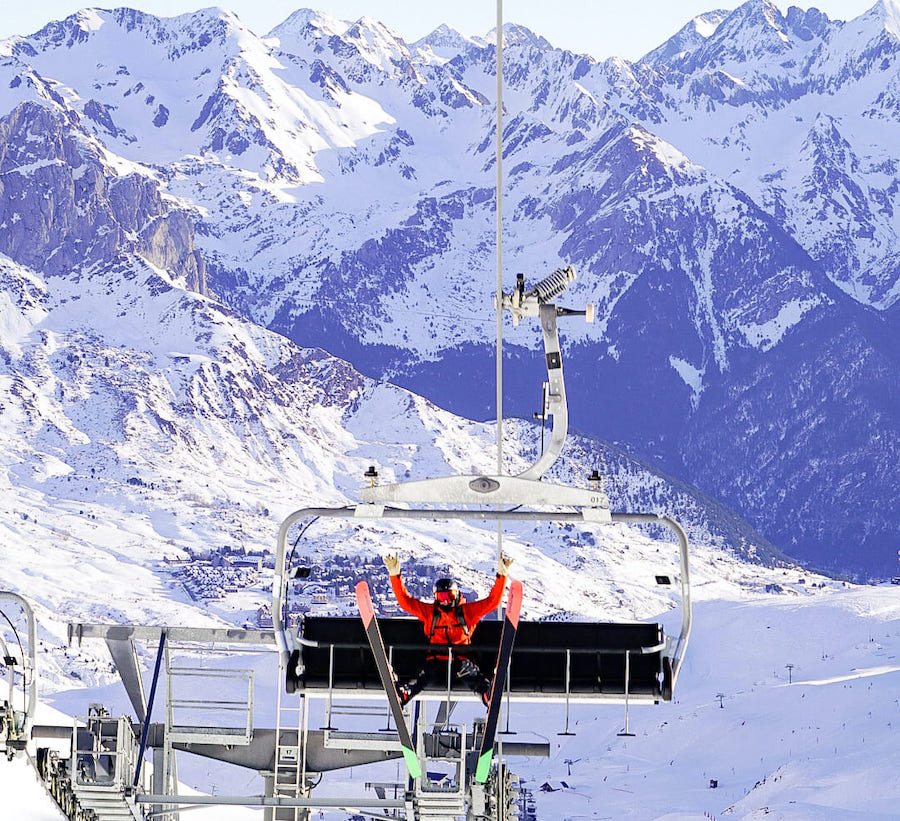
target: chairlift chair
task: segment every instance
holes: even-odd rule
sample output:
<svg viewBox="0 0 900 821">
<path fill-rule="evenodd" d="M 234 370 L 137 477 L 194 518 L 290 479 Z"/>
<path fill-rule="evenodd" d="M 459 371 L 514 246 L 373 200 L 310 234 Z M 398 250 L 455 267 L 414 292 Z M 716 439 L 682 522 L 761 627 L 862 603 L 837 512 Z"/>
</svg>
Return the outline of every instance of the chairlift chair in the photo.
<svg viewBox="0 0 900 821">
<path fill-rule="evenodd" d="M 511 665 L 508 694 L 512 700 L 605 701 L 666 701 L 671 700 L 692 629 L 688 551 L 686 533 L 674 519 L 656 514 L 611 512 L 597 470 L 590 476 L 588 489 L 544 481 L 542 477 L 561 454 L 569 428 L 557 318 L 579 314 L 592 322 L 592 306 L 581 312 L 559 307 L 553 302 L 576 276 L 572 268 L 559 269 L 527 291 L 521 274 L 512 293 L 502 295 L 501 308 L 510 312 L 515 324 L 524 318 L 538 318 L 543 335 L 548 387 L 543 414 L 553 419 L 549 444 L 534 465 L 517 475 L 460 475 L 379 485 L 374 465 L 365 473 L 370 482 L 361 490 L 359 503 L 338 507 L 308 507 L 295 511 L 284 520 L 279 531 L 273 591 L 273 624 L 287 692 L 357 694 L 381 688 L 360 621 L 354 618 L 305 616 L 296 635 L 287 630 L 284 608 L 288 569 L 285 564 L 289 534 L 298 522 L 315 519 L 346 519 L 358 524 L 400 519 L 543 522 L 598 525 L 607 523 L 654 524 L 668 527 L 677 537 L 680 569 L 681 626 L 678 636 L 667 636 L 661 624 L 623 623 L 521 622 Z M 418 621 L 402 618 L 379 619 L 386 646 L 392 649 L 395 669 L 414 669 L 426 644 Z M 473 650 L 496 648 L 500 625 L 496 622 L 481 622 Z"/>
</svg>

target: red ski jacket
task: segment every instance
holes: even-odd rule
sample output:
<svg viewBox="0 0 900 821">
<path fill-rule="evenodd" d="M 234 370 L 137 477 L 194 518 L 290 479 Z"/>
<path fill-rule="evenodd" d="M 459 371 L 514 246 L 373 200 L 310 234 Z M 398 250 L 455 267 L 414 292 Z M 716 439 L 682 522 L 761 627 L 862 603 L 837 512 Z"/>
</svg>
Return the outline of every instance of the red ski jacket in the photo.
<svg viewBox="0 0 900 821">
<path fill-rule="evenodd" d="M 400 575 L 390 577 L 392 588 L 399 605 L 405 611 L 418 618 L 423 624 L 424 631 L 431 644 L 471 645 L 471 635 L 480 620 L 499 606 L 506 585 L 506 577 L 498 575 L 490 592 L 486 598 L 471 602 L 461 600 L 461 604 L 449 611 L 438 608 L 434 603 L 422 601 L 410 595 Z"/>
</svg>

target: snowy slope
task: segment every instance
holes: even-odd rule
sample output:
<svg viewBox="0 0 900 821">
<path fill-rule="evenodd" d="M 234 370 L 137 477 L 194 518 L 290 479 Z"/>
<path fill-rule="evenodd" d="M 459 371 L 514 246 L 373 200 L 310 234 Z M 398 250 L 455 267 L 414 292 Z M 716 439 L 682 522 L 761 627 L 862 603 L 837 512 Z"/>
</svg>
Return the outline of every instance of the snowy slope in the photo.
<svg viewBox="0 0 900 821">
<path fill-rule="evenodd" d="M 669 708 L 631 711 L 632 738 L 618 738 L 624 716 L 611 708 L 596 716 L 581 714 L 574 739 L 562 739 L 548 765 L 519 767 L 535 794 L 539 818 L 596 817 L 648 819 L 828 819 L 832 821 L 894 818 L 900 793 L 894 776 L 900 668 L 900 619 L 895 588 L 813 591 L 795 587 L 787 597 L 732 597 L 720 587 L 717 591 L 705 590 L 696 611 L 697 625 L 676 702 Z M 562 780 L 572 789 L 542 794 L 538 788 L 545 782 L 558 786 Z"/>
</svg>

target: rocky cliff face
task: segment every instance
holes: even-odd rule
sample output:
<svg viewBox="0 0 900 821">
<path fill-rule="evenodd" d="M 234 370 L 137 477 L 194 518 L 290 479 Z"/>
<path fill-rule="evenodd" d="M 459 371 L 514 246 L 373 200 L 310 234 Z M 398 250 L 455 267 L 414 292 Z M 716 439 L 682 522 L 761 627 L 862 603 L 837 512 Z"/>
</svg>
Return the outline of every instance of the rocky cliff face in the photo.
<svg viewBox="0 0 900 821">
<path fill-rule="evenodd" d="M 36 103 L 23 103 L 0 121 L 0 252 L 22 265 L 54 275 L 85 271 L 96 265 L 106 265 L 123 253 L 133 253 L 176 277 L 183 278 L 188 288 L 203 294 L 206 290 L 205 264 L 194 246 L 194 228 L 186 214 L 163 199 L 158 183 L 136 169 L 119 173 L 104 160 L 102 147 L 81 131 L 76 113 L 51 109 Z"/>
</svg>

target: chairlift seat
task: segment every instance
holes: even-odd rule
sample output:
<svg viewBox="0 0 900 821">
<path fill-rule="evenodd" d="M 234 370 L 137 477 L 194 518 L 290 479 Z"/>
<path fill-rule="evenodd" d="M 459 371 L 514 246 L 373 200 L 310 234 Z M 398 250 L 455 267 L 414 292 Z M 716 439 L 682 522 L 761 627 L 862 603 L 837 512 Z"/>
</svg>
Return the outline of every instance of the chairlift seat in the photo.
<svg viewBox="0 0 900 821">
<path fill-rule="evenodd" d="M 626 664 L 628 696 L 655 701 L 671 699 L 671 664 L 664 652 L 664 633 L 660 624 L 633 623 L 523 622 L 519 624 L 510 670 L 509 691 L 518 696 L 593 699 L 614 699 L 626 696 Z M 296 683 L 297 689 L 381 690 L 380 679 L 360 620 L 353 617 L 306 616 L 300 624 L 300 663 L 302 671 Z M 416 675 L 427 653 L 439 646 L 427 644 L 420 621 L 408 618 L 381 618 L 378 625 L 399 680 Z M 472 645 L 464 649 L 489 675 L 496 656 L 502 622 L 482 620 L 476 628 Z M 459 680 L 451 681 L 451 690 L 466 693 L 469 689 Z M 446 692 L 446 686 L 431 685 L 432 693 Z"/>
</svg>

